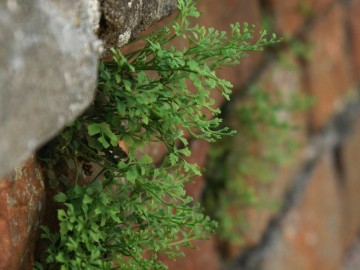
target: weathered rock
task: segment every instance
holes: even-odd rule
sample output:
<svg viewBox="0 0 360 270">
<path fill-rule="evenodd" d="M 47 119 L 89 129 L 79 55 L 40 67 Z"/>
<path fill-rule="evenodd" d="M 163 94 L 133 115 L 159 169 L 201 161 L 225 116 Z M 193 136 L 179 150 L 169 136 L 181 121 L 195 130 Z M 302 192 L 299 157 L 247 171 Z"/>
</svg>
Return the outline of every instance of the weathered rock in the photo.
<svg viewBox="0 0 360 270">
<path fill-rule="evenodd" d="M 147 1 L 139 0 L 100 0 L 100 9 L 102 14 L 100 22 L 99 37 L 103 40 L 105 49 L 104 54 L 108 56 L 108 49 L 112 47 L 121 47 L 127 43 L 131 39 L 137 36 L 139 32 L 143 30 L 148 26 L 164 17 L 168 16 L 173 11 L 177 8 L 177 0 L 145 0 Z"/>
<path fill-rule="evenodd" d="M 1 234 L 0 241 L 0 269 L 12 270 L 16 270 L 20 269 L 24 270 L 32 268 L 34 261 L 33 257 L 35 244 L 38 237 L 38 227 L 40 223 L 41 215 L 44 207 L 45 195 L 43 179 L 40 169 L 33 158 L 22 167 L 17 168 L 7 177 L 1 179 L 0 184 L 0 230 Z"/>
<path fill-rule="evenodd" d="M 98 12 L 94 1 L 75 1 L 70 0 L 60 1 L 20 1 L 10 0 L 0 2 L 0 38 L 1 42 L 0 57 L 0 124 L 1 128 L 0 147 L 0 175 L 4 175 L 12 168 L 29 157 L 34 150 L 53 136 L 68 122 L 72 120 L 82 112 L 92 100 L 97 78 L 97 61 L 100 44 L 93 32 L 97 25 Z"/>
</svg>

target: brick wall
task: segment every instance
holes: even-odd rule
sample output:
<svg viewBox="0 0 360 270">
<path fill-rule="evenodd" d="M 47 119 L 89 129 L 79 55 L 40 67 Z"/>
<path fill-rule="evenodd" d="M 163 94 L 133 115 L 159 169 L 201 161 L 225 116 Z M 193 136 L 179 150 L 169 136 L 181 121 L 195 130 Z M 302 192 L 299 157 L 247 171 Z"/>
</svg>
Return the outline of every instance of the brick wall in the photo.
<svg viewBox="0 0 360 270">
<path fill-rule="evenodd" d="M 316 104 L 294 120 L 301 127 L 293 136 L 304 144 L 291 156 L 295 160 L 290 164 L 276 169 L 275 177 L 265 187 L 258 184 L 254 187 L 258 192 L 266 194 L 269 202 L 278 202 L 281 207 L 270 209 L 251 207 L 242 210 L 247 218 L 247 229 L 240 232 L 245 242 L 239 246 L 213 237 L 210 241 L 199 243 L 199 250 L 186 250 L 187 257 L 168 264 L 171 270 L 184 269 L 238 269 L 281 270 L 293 269 L 297 270 L 328 269 L 359 269 L 360 210 L 358 206 L 360 202 L 360 170 L 357 165 L 360 158 L 360 101 L 358 94 L 360 63 L 360 1 L 356 0 L 294 0 L 290 1 L 272 0 L 226 0 L 222 1 L 202 0 L 199 7 L 203 12 L 201 23 L 208 26 L 224 29 L 231 23 L 236 21 L 253 23 L 260 27 L 266 17 L 278 35 L 307 46 L 307 56 L 300 55 L 286 42 L 281 47 L 282 58 L 272 52 L 253 55 L 243 61 L 239 67 L 224 70 L 220 75 L 231 81 L 235 87 L 234 99 L 251 84 L 256 83 L 270 91 L 276 89 L 285 94 L 292 91 L 308 93 L 317 98 Z M 205 166 L 208 146 L 205 142 L 193 141 L 194 160 Z M 206 178 L 196 178 L 188 187 L 188 192 L 199 200 L 206 185 Z M 284 65 L 284 57 L 286 62 L 291 63 L 291 69 Z M 223 102 L 220 97 L 218 104 Z"/>
<path fill-rule="evenodd" d="M 243 60 L 239 66 L 222 70 L 219 75 L 231 81 L 235 85 L 232 105 L 241 100 L 242 94 L 254 82 L 270 92 L 277 90 L 286 95 L 293 92 L 308 93 L 316 97 L 317 102 L 309 111 L 304 112 L 293 120 L 300 128 L 292 136 L 303 145 L 291 154 L 292 164 L 274 168 L 274 178 L 265 184 L 251 183 L 257 194 L 266 197 L 268 204 L 276 203 L 279 207 L 233 207 L 233 211 L 242 211 L 248 225 L 237 232 L 244 239 L 241 244 L 220 240 L 215 236 L 209 240 L 197 242 L 198 250 L 184 250 L 186 257 L 175 262 L 162 258 L 169 266 L 169 270 L 189 270 L 196 269 L 216 270 L 220 269 L 265 270 L 319 270 L 342 269 L 351 270 L 360 269 L 360 195 L 360 170 L 358 165 L 360 158 L 360 98 L 358 93 L 360 65 L 360 0 L 209 0 L 202 0 L 198 7 L 203 13 L 199 23 L 221 29 L 228 29 L 229 24 L 236 21 L 253 23 L 259 27 L 266 21 L 279 36 L 284 36 L 286 40 L 276 51 L 254 54 Z M 37 186 L 28 191 L 27 187 L 10 186 L 12 182 L 10 178 L 0 188 L 0 197 L 7 201 L 0 210 L 0 224 L 6 232 L 10 226 L 9 213 L 13 213 L 16 220 L 23 212 L 31 217 L 28 225 L 41 217 L 41 206 L 28 210 L 21 202 L 19 208 L 9 204 L 8 197 L 17 190 L 27 190 L 36 205 L 43 202 L 43 185 Z M 209 149 L 208 143 L 198 140 L 192 140 L 191 148 L 194 153 L 190 160 L 205 168 Z M 187 192 L 199 202 L 208 180 L 203 176 L 195 179 L 187 185 Z M 3 253 L 4 257 L 30 264 L 33 260 L 26 248 L 22 245 L 11 247 L 15 253 L 10 257 Z M 165 148 L 155 144 L 149 148 L 149 153 L 160 158 L 164 154 Z M 297 43 L 308 47 L 305 55 L 298 52 L 292 46 Z M 33 242 L 31 237 L 23 236 L 15 231 L 25 241 Z M 222 107 L 224 100 L 217 95 L 217 104 Z M 230 109 L 226 117 L 231 120 L 235 112 Z M 7 237 L 3 239 L 3 246 L 9 249 Z M 241 144 L 241 133 L 233 141 Z M 25 224 L 21 231 L 33 231 L 33 227 L 26 228 Z M 35 163 L 30 163 L 23 168 L 35 168 Z M 231 155 L 236 156 L 238 148 L 234 146 Z M 4 267 L 10 263 L 4 259 L 0 263 Z"/>
</svg>

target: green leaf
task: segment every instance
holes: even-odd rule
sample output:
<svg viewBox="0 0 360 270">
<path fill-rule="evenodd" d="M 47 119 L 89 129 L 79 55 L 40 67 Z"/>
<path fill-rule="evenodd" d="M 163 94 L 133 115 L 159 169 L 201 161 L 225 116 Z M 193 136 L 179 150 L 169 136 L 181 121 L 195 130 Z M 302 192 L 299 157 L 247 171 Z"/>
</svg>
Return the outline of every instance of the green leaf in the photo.
<svg viewBox="0 0 360 270">
<path fill-rule="evenodd" d="M 93 202 L 93 198 L 92 198 L 86 194 L 85 194 L 82 201 L 84 205 L 85 204 L 89 204 Z"/>
<path fill-rule="evenodd" d="M 92 136 L 93 136 L 100 133 L 101 131 L 101 125 L 100 125 L 96 123 L 92 123 L 94 124 L 89 124 L 87 128 L 88 132 L 89 135 Z"/>
<path fill-rule="evenodd" d="M 172 153 L 170 153 L 169 158 L 171 165 L 175 165 L 177 162 L 179 158 L 178 157 L 178 156 Z"/>
<path fill-rule="evenodd" d="M 116 105 L 117 106 L 117 110 L 119 114 L 120 117 L 125 117 L 126 111 L 126 106 L 124 102 L 118 101 Z"/>
<path fill-rule="evenodd" d="M 151 164 L 153 160 L 148 154 L 146 154 L 142 156 L 140 160 L 141 163 L 146 164 Z"/>
<path fill-rule="evenodd" d="M 121 81 L 121 79 L 119 75 L 117 74 L 115 74 L 114 78 L 116 83 L 118 83 L 118 85 Z"/>
<path fill-rule="evenodd" d="M 128 80 L 123 80 L 123 83 L 126 91 L 131 92 L 132 90 L 132 86 L 131 88 L 132 85 L 130 81 Z"/>
<path fill-rule="evenodd" d="M 128 170 L 126 174 L 126 178 L 129 182 L 134 183 L 137 177 L 138 177 L 138 173 L 135 167 L 133 166 L 131 166 L 129 170 Z"/>
<path fill-rule="evenodd" d="M 66 202 L 68 199 L 67 195 L 64 193 L 61 192 L 59 193 L 54 196 L 54 200 L 57 202 L 62 203 Z"/>
<path fill-rule="evenodd" d="M 102 123 L 93 123 L 88 125 L 88 134 L 91 136 L 93 136 L 97 134 L 101 134 L 104 135 L 110 139 L 110 142 L 112 146 L 116 146 L 118 142 L 118 140 L 117 136 L 113 133 L 109 124 L 104 122 L 100 122 Z M 100 138 L 102 139 L 98 139 L 106 149 L 107 148 L 110 146 L 104 146 L 109 144 L 106 142 L 105 138 Z"/>
<path fill-rule="evenodd" d="M 129 148 L 133 146 L 134 145 L 134 141 L 132 137 L 130 136 L 124 136 L 124 139 L 125 143 Z"/>
<path fill-rule="evenodd" d="M 105 149 L 106 149 L 110 147 L 110 145 L 107 141 L 104 136 L 102 136 L 98 138 L 98 140 Z"/>
<path fill-rule="evenodd" d="M 148 125 L 149 121 L 149 117 L 147 115 L 143 115 L 142 118 L 142 122 L 146 125 Z"/>
<path fill-rule="evenodd" d="M 118 163 L 117 167 L 121 170 L 125 169 L 125 167 L 126 169 L 128 165 L 123 161 L 122 161 L 118 162 Z"/>
</svg>

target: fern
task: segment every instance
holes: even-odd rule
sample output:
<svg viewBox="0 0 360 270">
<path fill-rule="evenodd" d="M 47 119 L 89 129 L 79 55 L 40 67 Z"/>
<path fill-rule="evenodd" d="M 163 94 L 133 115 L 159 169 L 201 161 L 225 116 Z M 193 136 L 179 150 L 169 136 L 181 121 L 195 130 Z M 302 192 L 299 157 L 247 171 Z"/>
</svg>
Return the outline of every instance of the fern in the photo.
<svg viewBox="0 0 360 270">
<path fill-rule="evenodd" d="M 191 24 L 188 18 L 200 16 L 194 1 L 178 0 L 179 14 L 172 23 L 144 38 L 145 44 L 142 48 L 123 55 L 119 49 L 112 49 L 113 61 L 100 63 L 97 96 L 91 108 L 65 130 L 38 155 L 43 160 L 50 179 L 61 182 L 66 188 L 55 196 L 55 200 L 63 206 L 58 210 L 59 232 L 52 232 L 44 226 L 43 238 L 50 242 L 44 257 L 36 264 L 39 269 L 166 269 L 165 265 L 157 259 L 160 253 L 174 259 L 184 254 L 178 250 L 183 246 L 191 246 L 193 240 L 204 239 L 216 229 L 216 223 L 205 216 L 201 207 L 185 194 L 184 185 L 192 176 L 202 174 L 196 164 L 189 163 L 187 159 L 191 154 L 188 145 L 189 136 L 210 141 L 235 133 L 227 128 L 220 128 L 219 110 L 213 107 L 214 101 L 210 96 L 211 91 L 220 91 L 228 100 L 232 86 L 230 82 L 217 77 L 216 70 L 226 65 L 234 65 L 250 51 L 261 51 L 263 47 L 280 41 L 273 35 L 269 40 L 263 31 L 258 40 L 253 40 L 254 26 L 236 24 L 232 25 L 229 36 L 226 32 Z M 165 144 L 168 153 L 161 162 L 156 162 L 144 149 L 155 142 Z M 97 174 L 87 170 L 91 177 L 86 178 L 86 184 L 80 184 L 85 165 L 98 168 Z M 187 45 L 180 49 L 172 45 L 174 40 L 181 40 Z M 126 146 L 121 148 L 119 142 Z"/>
</svg>

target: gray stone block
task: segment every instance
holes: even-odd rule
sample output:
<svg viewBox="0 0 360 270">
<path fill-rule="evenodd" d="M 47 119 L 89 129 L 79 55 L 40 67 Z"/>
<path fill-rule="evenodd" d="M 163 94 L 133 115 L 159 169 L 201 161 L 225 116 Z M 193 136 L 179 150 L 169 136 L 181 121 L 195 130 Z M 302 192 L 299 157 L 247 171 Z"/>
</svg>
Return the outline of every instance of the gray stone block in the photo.
<svg viewBox="0 0 360 270">
<path fill-rule="evenodd" d="M 177 7 L 177 0 L 100 0 L 101 19 L 98 34 L 104 43 L 105 50 L 104 51 L 104 56 L 108 55 L 108 49 L 112 47 L 121 47 L 147 27 L 157 21 L 171 14 Z"/>
<path fill-rule="evenodd" d="M 0 135 L 0 176 L 6 173 L 15 166 L 26 159 L 40 146 L 56 134 L 70 121 L 77 117 L 91 103 L 96 85 L 97 70 L 99 51 L 101 43 L 94 34 L 98 27 L 99 15 L 96 1 L 52 0 L 9 0 L 0 2 Z"/>
</svg>

